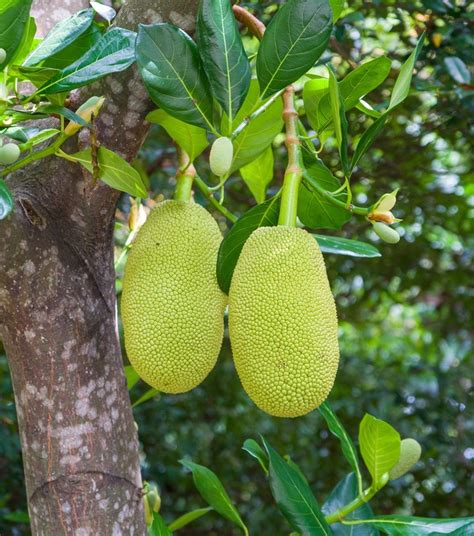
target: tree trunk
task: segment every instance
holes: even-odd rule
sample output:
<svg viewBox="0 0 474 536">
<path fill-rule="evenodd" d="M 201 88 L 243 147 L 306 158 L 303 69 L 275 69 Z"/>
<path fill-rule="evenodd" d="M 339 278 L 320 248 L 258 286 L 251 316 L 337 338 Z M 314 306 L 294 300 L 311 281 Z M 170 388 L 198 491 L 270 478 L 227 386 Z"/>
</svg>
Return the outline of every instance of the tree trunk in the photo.
<svg viewBox="0 0 474 536">
<path fill-rule="evenodd" d="M 6 178 L 15 200 L 15 210 L 8 220 L 0 222 L 0 338 L 4 341 L 12 376 L 22 448 L 32 534 L 48 536 L 64 535 L 93 536 L 145 534 L 137 435 L 125 381 L 117 332 L 113 258 L 113 229 L 115 205 L 119 194 L 101 183 L 94 187 L 89 176 L 76 165 L 56 158 L 50 158 L 33 164 Z M 135 155 L 147 130 L 144 118 L 150 106 L 135 70 L 131 69 L 95 85 L 90 91 L 107 99 L 98 124 L 99 138 L 102 144 L 131 160 Z M 137 23 L 168 19 L 185 27 L 193 20 L 196 2 L 147 0 L 131 0 L 121 11 L 117 25 L 135 28 Z M 44 29 L 66 15 L 62 0 L 37 0 L 33 12 Z M 87 133 L 82 133 L 78 140 L 71 141 L 66 150 L 72 153 L 87 144 Z M 66 10 L 76 11 L 89 2 L 73 0 Z"/>
</svg>

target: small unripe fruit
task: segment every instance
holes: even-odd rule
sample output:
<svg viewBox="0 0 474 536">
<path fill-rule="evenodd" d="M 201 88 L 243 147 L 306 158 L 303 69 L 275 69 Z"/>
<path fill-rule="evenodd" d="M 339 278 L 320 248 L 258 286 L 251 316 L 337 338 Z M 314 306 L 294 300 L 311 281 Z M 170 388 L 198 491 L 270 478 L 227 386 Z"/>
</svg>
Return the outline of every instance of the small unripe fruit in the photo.
<svg viewBox="0 0 474 536">
<path fill-rule="evenodd" d="M 211 148 L 209 162 L 212 173 L 220 177 L 227 175 L 231 168 L 233 157 L 233 145 L 231 140 L 226 137 L 220 137 L 215 140 Z"/>
<path fill-rule="evenodd" d="M 7 55 L 7 54 L 5 50 L 6 49 L 0 48 L 0 65 L 4 63 L 6 59 Z"/>
<path fill-rule="evenodd" d="M 0 83 L 0 101 L 6 101 L 8 97 L 9 93 L 8 89 L 6 85 L 2 83 Z"/>
<path fill-rule="evenodd" d="M 8 165 L 12 164 L 17 161 L 20 156 L 21 152 L 19 147 L 12 143 L 8 143 L 0 148 L 0 164 L 4 165 Z"/>
<path fill-rule="evenodd" d="M 404 475 L 419 461 L 421 454 L 421 445 L 414 439 L 408 438 L 401 441 L 400 450 L 400 457 L 396 465 L 390 470 L 389 475 L 390 480 L 394 480 Z"/>
<path fill-rule="evenodd" d="M 399 242 L 400 236 L 397 231 L 393 229 L 387 225 L 381 222 L 376 222 L 373 224 L 373 228 L 376 234 L 384 241 L 391 244 L 395 244 Z"/>
</svg>

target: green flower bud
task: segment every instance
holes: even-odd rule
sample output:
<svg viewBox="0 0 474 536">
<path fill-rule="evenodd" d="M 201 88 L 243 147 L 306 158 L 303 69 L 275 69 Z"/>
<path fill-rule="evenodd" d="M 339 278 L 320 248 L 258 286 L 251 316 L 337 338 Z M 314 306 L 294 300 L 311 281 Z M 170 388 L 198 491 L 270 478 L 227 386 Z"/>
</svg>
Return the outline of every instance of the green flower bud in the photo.
<svg viewBox="0 0 474 536">
<path fill-rule="evenodd" d="M 147 525 L 151 525 L 153 521 L 153 512 L 159 513 L 161 506 L 161 498 L 158 491 L 158 489 L 154 484 L 153 486 L 148 483 L 145 483 L 144 488 L 144 504 L 146 521 Z"/>
<path fill-rule="evenodd" d="M 0 48 L 0 65 L 1 65 L 5 62 L 7 55 L 7 54 L 5 50 L 6 49 Z"/>
<path fill-rule="evenodd" d="M 373 228 L 376 234 L 384 241 L 391 244 L 395 244 L 399 242 L 400 236 L 397 231 L 391 228 L 384 223 L 380 222 L 373 223 Z"/>
<path fill-rule="evenodd" d="M 401 441 L 400 457 L 396 465 L 390 470 L 389 474 L 390 480 L 394 480 L 404 475 L 419 461 L 421 454 L 421 445 L 414 439 L 408 438 Z"/>
<path fill-rule="evenodd" d="M 214 174 L 220 177 L 227 175 L 231 168 L 233 157 L 233 145 L 231 140 L 226 137 L 220 137 L 215 140 L 211 148 L 209 161 L 211 170 Z"/>
<path fill-rule="evenodd" d="M 106 98 L 94 96 L 90 98 L 77 109 L 76 114 L 87 122 L 90 122 L 93 115 L 97 116 Z M 82 128 L 83 126 L 73 121 L 71 121 L 67 126 L 64 131 L 66 135 L 70 136 L 74 134 Z"/>
<path fill-rule="evenodd" d="M 20 156 L 21 152 L 20 148 L 16 144 L 12 143 L 8 143 L 0 148 L 0 165 L 8 165 L 12 164 L 17 161 Z"/>
</svg>

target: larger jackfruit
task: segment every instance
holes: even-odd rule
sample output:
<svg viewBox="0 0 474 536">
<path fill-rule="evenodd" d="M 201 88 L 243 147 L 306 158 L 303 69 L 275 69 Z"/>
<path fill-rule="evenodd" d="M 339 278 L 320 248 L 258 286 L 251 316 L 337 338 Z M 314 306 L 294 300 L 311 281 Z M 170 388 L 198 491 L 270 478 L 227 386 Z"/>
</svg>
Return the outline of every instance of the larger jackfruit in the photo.
<svg viewBox="0 0 474 536">
<path fill-rule="evenodd" d="M 131 363 L 142 379 L 160 391 L 167 393 L 179 393 L 188 391 L 203 381 L 216 363 L 223 337 L 223 316 L 226 303 L 225 294 L 219 289 L 216 276 L 216 259 L 222 236 L 216 222 L 201 205 L 174 201 L 165 201 L 155 208 L 138 234 L 126 265 L 123 287 L 121 308 L 127 354 Z"/>
<path fill-rule="evenodd" d="M 317 407 L 326 399 L 333 385 L 339 361 L 336 308 L 329 285 L 323 258 L 317 242 L 305 230 L 283 226 L 273 227 L 261 227 L 251 234 L 243 248 L 234 272 L 229 295 L 229 330 L 235 365 L 244 389 L 259 408 L 274 416 L 283 417 L 295 417 L 303 415 Z"/>
</svg>

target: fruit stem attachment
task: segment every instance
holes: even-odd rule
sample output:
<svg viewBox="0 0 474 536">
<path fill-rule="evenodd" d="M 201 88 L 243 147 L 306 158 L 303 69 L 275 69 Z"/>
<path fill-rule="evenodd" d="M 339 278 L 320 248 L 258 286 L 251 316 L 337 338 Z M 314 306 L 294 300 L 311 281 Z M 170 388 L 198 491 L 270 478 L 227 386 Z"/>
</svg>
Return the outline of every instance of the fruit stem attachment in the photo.
<svg viewBox="0 0 474 536">
<path fill-rule="evenodd" d="M 286 137 L 285 142 L 288 153 L 288 165 L 284 177 L 281 202 L 280 212 L 278 224 L 292 227 L 296 227 L 299 189 L 303 175 L 302 156 L 301 148 L 298 133 L 298 114 L 295 108 L 294 99 L 294 90 L 293 86 L 288 86 L 283 95 L 283 101 L 284 105 L 283 116 L 286 128 Z"/>
<path fill-rule="evenodd" d="M 196 175 L 196 171 L 186 152 L 180 148 L 178 148 L 178 167 L 176 175 L 176 187 L 174 195 L 174 199 L 178 201 L 189 202 L 191 197 L 193 181 Z"/>
<path fill-rule="evenodd" d="M 371 486 L 362 492 L 363 493 L 357 497 L 352 501 L 342 507 L 333 513 L 326 516 L 325 515 L 325 519 L 328 524 L 332 524 L 336 522 L 341 522 L 344 517 L 345 517 L 358 508 L 366 503 L 376 494 L 378 490 L 375 487 Z"/>
<path fill-rule="evenodd" d="M 214 196 L 212 191 L 202 179 L 196 174 L 194 178 L 195 185 L 197 186 L 207 200 L 225 217 L 234 224 L 238 218 L 218 201 Z"/>
</svg>

